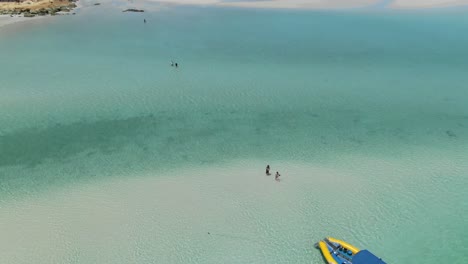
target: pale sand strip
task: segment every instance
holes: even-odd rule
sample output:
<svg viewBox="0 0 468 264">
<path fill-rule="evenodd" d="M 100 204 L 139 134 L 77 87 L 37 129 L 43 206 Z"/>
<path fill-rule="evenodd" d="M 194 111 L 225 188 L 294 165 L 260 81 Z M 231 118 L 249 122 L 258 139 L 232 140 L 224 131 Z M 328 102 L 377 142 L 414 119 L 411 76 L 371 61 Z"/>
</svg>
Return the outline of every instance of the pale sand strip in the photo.
<svg viewBox="0 0 468 264">
<path fill-rule="evenodd" d="M 10 15 L 0 15 L 0 28 L 6 25 L 20 22 L 29 21 L 41 18 L 42 17 L 38 16 L 32 18 L 28 18 L 16 16 L 11 17 Z"/>
<path fill-rule="evenodd" d="M 335 9 L 356 8 L 369 6 L 380 3 L 385 0 L 259 0 L 255 1 L 243 0 L 232 1 L 214 0 L 147 0 L 147 1 L 167 4 L 182 5 L 203 5 L 226 6 L 253 8 L 260 8 L 303 9 Z M 413 9 L 420 8 L 443 7 L 468 5 L 468 0 L 393 0 L 388 6 L 391 8 L 415 8 Z"/>
<path fill-rule="evenodd" d="M 187 5 L 205 5 L 228 6 L 238 7 L 255 8 L 281 8 L 285 9 L 289 8 L 300 9 L 326 9 L 349 8 L 364 7 L 379 2 L 379 0 L 268 0 L 250 1 L 242 0 L 229 2 L 220 0 L 148 0 L 150 1 L 170 4 Z"/>
<path fill-rule="evenodd" d="M 329 9 L 362 7 L 373 4 L 381 0 L 270 0 L 248 1 L 243 0 L 227 2 L 222 0 L 146 0 L 138 3 L 138 8 L 150 8 L 144 4 L 150 2 L 172 5 L 201 5 L 226 6 L 252 8 L 281 8 L 285 9 L 289 8 L 302 9 Z M 136 4 L 134 2 L 128 3 L 128 1 L 114 0 L 100 0 L 92 1 L 83 0 L 76 2 L 78 8 L 81 6 L 91 6 L 97 2 L 104 4 L 115 3 L 125 3 L 127 6 Z M 8 15 L 0 15 L 0 27 L 17 22 L 30 21 L 32 18 L 26 18 L 17 16 L 11 17 Z M 7 5 L 11 3 L 3 3 L 3 5 Z M 36 19 L 39 17 L 36 17 L 32 19 Z"/>
<path fill-rule="evenodd" d="M 264 176 L 265 161 L 231 163 L 226 166 L 194 167 L 156 175 L 129 175 L 122 177 L 97 179 L 89 183 L 77 184 L 25 198 L 17 197 L 10 200 L 0 200 L 2 211 L 0 215 L 0 247 L 3 251 L 1 263 L 29 263 L 30 259 L 37 263 L 70 263 L 70 256 L 77 247 L 87 263 L 136 263 L 134 249 L 143 242 L 152 248 L 140 248 L 147 254 L 159 256 L 158 263 L 184 263 L 179 259 L 173 259 L 173 249 L 179 248 L 186 241 L 197 241 L 195 246 L 188 244 L 191 248 L 208 248 L 213 245 L 205 244 L 207 239 L 227 241 L 221 237 L 208 237 L 207 232 L 229 233 L 236 230 L 235 236 L 256 238 L 257 235 L 265 235 L 258 240 L 274 238 L 276 234 L 259 232 L 265 226 L 275 228 L 288 225 L 288 219 L 310 213 L 310 202 L 304 199 L 304 194 L 317 194 L 317 204 L 327 204 L 327 194 L 335 191 L 347 195 L 346 189 L 359 183 L 345 172 L 303 164 L 271 164 L 274 171 L 280 169 L 283 180 L 277 183 L 272 176 Z M 317 222 L 325 217 L 326 209 L 313 214 Z M 335 198 L 340 201 L 344 199 L 339 194 Z M 223 242 L 221 249 L 231 242 Z M 344 184 L 335 186 L 336 181 Z"/>
<path fill-rule="evenodd" d="M 270 1 L 254 1 L 225 2 L 220 5 L 229 6 L 245 7 L 256 8 L 279 8 L 310 9 L 331 9 L 350 8 L 363 7 L 374 4 L 379 0 L 293 0 L 289 1 L 279 0 L 272 0 Z"/>
<path fill-rule="evenodd" d="M 430 8 L 443 7 L 459 6 L 468 5 L 468 0 L 394 0 L 390 5 L 391 8 L 408 9 Z"/>
<path fill-rule="evenodd" d="M 16 23 L 32 21 L 34 21 L 38 19 L 50 18 L 52 17 L 48 15 L 46 16 L 24 17 L 23 15 L 12 15 L 6 14 L 8 15 L 0 15 L 0 29 L 4 26 Z M 91 2 L 91 1 L 82 0 L 80 1 L 75 2 L 76 6 L 70 13 L 73 13 L 79 9 L 84 7 L 85 6 L 92 6 L 96 1 Z M 61 15 L 61 12 L 57 13 Z M 103 2 L 107 1 L 109 0 L 106 0 Z M 63 13 L 66 14 L 68 13 Z"/>
<path fill-rule="evenodd" d="M 144 2 L 153 2 L 166 4 L 183 5 L 202 5 L 225 6 L 252 8 L 277 8 L 314 9 L 326 9 L 349 8 L 355 8 L 368 6 L 379 2 L 382 0 L 270 0 L 248 1 L 242 0 L 229 2 L 225 2 L 221 0 L 148 0 L 140 2 L 142 3 L 138 6 L 145 6 Z M 410 9 L 429 8 L 444 7 L 468 5 L 468 0 L 393 0 L 389 7 L 396 9 Z M 36 19 L 39 17 L 31 18 L 17 17 L 19 16 L 10 17 L 10 15 L 0 15 L 0 27 L 10 24 L 18 22 L 28 21 L 32 19 Z M 123 2 L 121 1 L 103 0 L 101 1 L 92 1 L 92 3 L 97 2 L 104 3 Z M 76 3 L 80 6 L 80 0 Z M 87 4 L 91 5 L 91 1 Z"/>
</svg>

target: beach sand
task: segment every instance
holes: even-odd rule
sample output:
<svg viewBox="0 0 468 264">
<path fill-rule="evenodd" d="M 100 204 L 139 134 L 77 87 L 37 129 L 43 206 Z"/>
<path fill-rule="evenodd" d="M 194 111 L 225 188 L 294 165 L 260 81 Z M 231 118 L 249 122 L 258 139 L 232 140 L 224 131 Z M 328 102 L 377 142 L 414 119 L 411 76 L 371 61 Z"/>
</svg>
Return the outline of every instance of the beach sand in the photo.
<svg viewBox="0 0 468 264">
<path fill-rule="evenodd" d="M 360 196 L 373 195 L 360 187 L 361 181 L 345 171 L 297 163 L 271 164 L 273 172 L 280 169 L 282 181 L 277 183 L 272 176 L 264 175 L 265 161 L 244 161 L 222 165 L 195 167 L 159 174 L 151 173 L 104 180 L 90 184 L 78 184 L 34 195 L 34 198 L 25 198 L 0 200 L 2 211 L 0 218 L 0 245 L 3 250 L 2 258 L 5 263 L 27 263 L 34 258 L 34 263 L 243 263 L 264 263 L 267 259 L 288 263 L 293 259 L 301 263 L 309 262 L 311 258 L 320 260 L 319 252 L 313 249 L 313 242 L 324 236 L 331 234 L 331 225 L 322 220 L 329 216 L 338 216 L 340 212 L 331 212 L 325 208 L 335 207 L 350 195 L 345 190 L 352 188 L 363 190 L 352 194 Z M 346 226 L 346 219 L 336 221 Z M 327 199 L 334 192 L 334 200 Z M 311 203 L 310 196 L 316 197 Z M 345 233 L 350 232 L 337 228 Z"/>
<path fill-rule="evenodd" d="M 20 10 L 27 9 L 31 12 L 37 12 L 40 10 L 53 9 L 60 10 L 60 8 L 67 8 L 71 9 L 79 6 L 78 1 L 76 4 L 73 2 L 58 0 L 52 0 L 48 1 L 42 0 L 44 1 L 24 1 L 20 3 L 14 2 L 0 2 L 0 10 L 8 12 L 16 10 Z M 10 24 L 26 21 L 30 21 L 34 19 L 49 17 L 49 15 L 36 15 L 32 17 L 24 17 L 24 13 L 19 14 L 8 14 L 0 15 L 0 27 Z M 59 15 L 66 12 L 57 11 L 55 14 Z"/>
<path fill-rule="evenodd" d="M 71 3 L 69 1 L 57 0 L 40 0 L 38 1 L 25 1 L 19 2 L 19 3 L 14 1 L 8 2 L 0 2 L 0 9 L 3 10 L 26 9 L 35 10 L 46 8 L 58 7 L 67 6 Z"/>
<path fill-rule="evenodd" d="M 251 1 L 247 0 L 241 1 L 205 0 L 147 0 L 147 1 L 160 3 L 182 5 L 204 5 L 227 6 L 249 8 L 267 8 L 272 9 L 276 8 L 285 9 L 338 9 L 359 8 L 371 6 L 376 4 L 383 3 L 389 8 L 403 9 L 406 8 L 410 9 L 421 8 L 446 7 L 455 6 L 468 5 L 468 0 L 394 0 L 390 1 L 376 0 L 269 0 Z"/>
<path fill-rule="evenodd" d="M 284 8 L 307 9 L 328 9 L 361 7 L 376 3 L 379 0 L 277 0 L 255 1 L 233 1 L 211 0 L 149 0 L 151 1 L 172 4 L 199 5 L 207 5 L 228 6 L 252 8 Z"/>
<path fill-rule="evenodd" d="M 391 8 L 408 9 L 429 8 L 444 7 L 459 6 L 468 5 L 468 1 L 466 0 L 393 0 L 391 4 L 389 5 Z"/>
<path fill-rule="evenodd" d="M 31 21 L 33 19 L 37 19 L 42 17 L 25 18 L 25 17 L 5 15 L 0 15 L 0 28 L 7 25 L 15 23 L 27 21 Z"/>
<path fill-rule="evenodd" d="M 421 202 L 430 202 L 432 207 L 443 206 L 443 202 L 410 192 L 397 194 L 402 203 L 394 204 L 394 190 L 424 188 L 430 191 L 435 187 L 444 194 L 449 190 L 432 185 L 435 175 L 447 171 L 447 161 L 439 161 L 427 168 L 416 169 L 421 162 L 377 159 L 366 157 L 342 157 L 340 161 L 346 169 L 320 165 L 284 161 L 271 163 L 273 173 L 278 169 L 282 175 L 281 183 L 264 174 L 265 161 L 240 161 L 217 165 L 197 166 L 160 173 L 151 172 L 97 180 L 90 183 L 75 184 L 32 195 L 0 199 L 0 223 L 2 259 L 5 263 L 45 263 L 265 263 L 273 261 L 277 263 L 321 263 L 320 252 L 312 244 L 323 237 L 337 234 L 360 247 L 372 245 L 375 251 L 391 262 L 392 256 L 384 253 L 385 248 L 402 239 L 405 230 L 412 228 L 414 220 L 426 214 Z M 382 184 L 367 180 L 370 175 L 380 178 L 389 173 L 394 174 Z M 419 225 L 425 230 L 432 227 L 432 222 L 421 219 Z M 411 178 L 418 169 L 420 178 L 416 184 Z M 413 239 L 428 239 L 424 233 Z M 399 207 L 399 214 L 389 213 Z M 397 223 L 399 227 L 389 227 Z M 402 232 L 392 232 L 397 228 Z"/>
<path fill-rule="evenodd" d="M 312 213 L 319 217 L 322 213 L 316 210 L 325 204 L 323 199 L 318 199 L 316 204 L 307 203 L 302 195 L 307 191 L 323 197 L 332 187 L 331 183 L 343 176 L 343 172 L 300 164 L 281 164 L 282 182 L 276 182 L 273 176 L 264 176 L 264 162 L 249 162 L 233 163 L 220 166 L 196 167 L 159 174 L 149 173 L 130 177 L 109 179 L 91 184 L 79 184 L 35 195 L 33 199 L 28 198 L 0 200 L 2 211 L 0 218 L 0 245 L 3 249 L 2 258 L 5 263 L 26 263 L 33 259 L 35 263 L 227 263 L 253 262 L 276 257 L 263 255 L 275 254 L 276 250 L 284 249 L 305 248 L 302 243 L 311 245 L 304 257 L 310 258 L 312 241 L 305 230 L 299 227 L 304 225 L 295 222 L 305 220 Z M 291 237 L 303 232 L 304 241 L 287 241 L 279 235 L 289 228 Z M 251 256 L 251 247 L 258 248 L 258 256 Z M 271 169 L 278 169 L 275 163 Z M 317 239 L 325 234 L 317 234 Z"/>
<path fill-rule="evenodd" d="M 91 7 L 96 3 L 100 3 L 108 8 L 112 8 L 116 6 L 123 8 L 127 8 L 136 7 L 141 9 L 157 11 L 160 8 L 156 8 L 148 3 L 160 3 L 166 5 L 193 5 L 231 7 L 251 8 L 288 9 L 342 9 L 366 7 L 378 4 L 382 0 L 274 0 L 252 1 L 234 1 L 212 0 L 147 0 L 139 2 L 132 2 L 116 0 L 110 0 L 94 1 L 83 0 L 75 2 L 79 6 Z M 468 5 L 468 0 L 392 0 L 387 6 L 388 8 L 401 9 L 410 9 L 427 8 L 444 7 Z M 30 20 L 31 19 L 16 15 L 12 17 L 9 15 L 0 15 L 0 27 L 13 23 Z M 0 3 L 0 8 L 11 8 L 19 6 L 15 3 Z M 43 2 L 33 3 L 40 8 Z"/>
</svg>

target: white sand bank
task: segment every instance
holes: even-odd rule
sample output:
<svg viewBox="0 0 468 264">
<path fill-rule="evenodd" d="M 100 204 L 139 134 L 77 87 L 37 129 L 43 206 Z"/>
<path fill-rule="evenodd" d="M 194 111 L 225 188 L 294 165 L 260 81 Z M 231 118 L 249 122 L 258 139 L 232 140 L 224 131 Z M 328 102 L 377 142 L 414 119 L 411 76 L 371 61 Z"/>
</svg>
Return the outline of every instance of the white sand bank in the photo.
<svg viewBox="0 0 468 264">
<path fill-rule="evenodd" d="M 448 195 L 459 195 L 454 200 L 462 202 L 463 191 L 452 193 L 454 186 L 436 184 L 445 181 L 441 176 L 460 169 L 451 159 L 410 158 L 401 160 L 374 159 L 363 157 L 341 158 L 327 165 L 285 162 L 271 162 L 272 171 L 280 170 L 282 181 L 276 183 L 273 176 L 264 176 L 265 161 L 238 162 L 224 165 L 194 167 L 163 173 L 137 173 L 120 177 L 96 177 L 85 184 L 73 182 L 58 188 L 25 196 L 12 194 L 0 200 L 0 243 L 2 263 L 30 263 L 39 264 L 62 263 L 98 263 L 102 264 L 153 263 L 195 264 L 200 263 L 321 263 L 322 259 L 319 251 L 313 248 L 313 243 L 326 236 L 333 235 L 355 242 L 357 246 L 372 244 L 387 248 L 407 236 L 401 229 L 410 230 L 427 215 L 427 203 L 436 211 L 446 208 L 445 200 L 439 198 Z M 433 232 L 420 232 L 419 240 L 441 241 Z M 440 224 L 428 218 L 421 230 L 431 230 Z M 415 256 L 421 255 L 421 251 L 415 251 Z"/>
<path fill-rule="evenodd" d="M 150 1 L 170 4 L 203 5 L 230 6 L 252 8 L 281 8 L 288 9 L 286 8 L 305 9 L 326 9 L 349 8 L 363 7 L 369 5 L 379 2 L 379 0 L 266 0 L 252 1 L 244 0 L 234 1 L 212 0 L 148 0 Z"/>
<path fill-rule="evenodd" d="M 408 9 L 429 8 L 444 7 L 459 6 L 468 5 L 468 0 L 395 0 L 391 3 L 390 7 L 393 8 Z"/>
<path fill-rule="evenodd" d="M 0 15 L 0 28 L 6 25 L 7 25 L 20 22 L 35 20 L 40 18 L 42 17 L 36 16 L 38 17 L 28 18 L 16 16 L 11 17 L 10 15 Z"/>
<path fill-rule="evenodd" d="M 331 228 L 320 219 L 334 214 L 321 209 L 338 205 L 327 199 L 327 194 L 334 190 L 343 193 L 343 197 L 337 196 L 337 202 L 345 198 L 344 194 L 349 185 L 334 186 L 337 181 L 354 185 L 352 177 L 341 172 L 322 168 L 315 168 L 302 165 L 282 164 L 281 169 L 283 179 L 280 183 L 274 181 L 274 176 L 265 176 L 263 164 L 243 163 L 222 167 L 196 168 L 159 175 L 134 176 L 123 179 L 106 179 L 83 185 L 75 185 L 52 192 L 44 193 L 32 198 L 25 198 L 0 201 L 1 214 L 0 219 L 0 246 L 3 250 L 2 257 L 3 263 L 162 263 L 264 263 L 259 260 L 282 258 L 279 253 L 299 254 L 293 250 L 309 248 L 310 242 L 325 235 Z M 305 262 L 310 260 L 312 250 L 318 259 L 320 254 L 310 247 L 310 252 L 301 250 Z M 276 164 L 271 164 L 273 170 L 278 169 Z M 315 234 L 310 230 L 322 230 Z"/>
<path fill-rule="evenodd" d="M 308 9 L 337 9 L 356 8 L 369 6 L 387 1 L 382 0 L 260 0 L 256 1 L 242 0 L 234 1 L 212 0 L 146 0 L 148 1 L 168 4 L 185 5 L 204 5 L 227 6 L 251 8 L 259 8 Z M 400 9 L 409 8 L 415 9 L 420 8 L 446 7 L 455 6 L 468 5 L 468 0 L 392 0 L 387 7 Z"/>
</svg>

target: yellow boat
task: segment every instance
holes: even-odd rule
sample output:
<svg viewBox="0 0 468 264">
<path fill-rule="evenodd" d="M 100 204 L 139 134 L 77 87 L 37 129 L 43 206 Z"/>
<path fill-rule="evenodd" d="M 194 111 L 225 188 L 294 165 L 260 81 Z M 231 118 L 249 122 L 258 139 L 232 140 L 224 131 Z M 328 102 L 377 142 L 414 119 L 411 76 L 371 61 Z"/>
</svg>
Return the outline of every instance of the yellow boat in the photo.
<svg viewBox="0 0 468 264">
<path fill-rule="evenodd" d="M 329 264 L 386 264 L 384 261 L 373 254 L 367 250 L 362 250 L 344 241 L 336 239 L 337 238 L 328 237 L 315 244 L 316 248 L 320 249 L 325 260 Z"/>
</svg>

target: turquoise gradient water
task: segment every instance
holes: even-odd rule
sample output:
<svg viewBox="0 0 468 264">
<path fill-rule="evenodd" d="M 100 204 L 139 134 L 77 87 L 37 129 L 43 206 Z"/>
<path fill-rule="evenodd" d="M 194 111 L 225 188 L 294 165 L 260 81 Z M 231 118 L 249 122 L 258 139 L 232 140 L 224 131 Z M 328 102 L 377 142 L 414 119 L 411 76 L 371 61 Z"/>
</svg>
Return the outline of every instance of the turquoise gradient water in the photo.
<svg viewBox="0 0 468 264">
<path fill-rule="evenodd" d="M 151 214 L 151 206 L 141 206 L 142 213 L 128 223 L 139 227 L 107 246 L 108 237 L 96 235 L 93 241 L 100 241 L 101 257 L 78 238 L 87 234 L 80 219 L 64 239 L 73 251 L 49 250 L 47 254 L 57 254 L 58 263 L 152 263 L 240 263 L 321 263 L 320 253 L 311 246 L 321 237 L 331 235 L 374 250 L 390 263 L 464 263 L 463 247 L 466 243 L 468 151 L 468 37 L 464 33 L 468 27 L 466 11 L 414 12 L 334 12 L 253 10 L 180 7 L 138 14 L 122 13 L 118 10 L 86 9 L 76 15 L 43 20 L 34 24 L 18 24 L 0 29 L 0 48 L 2 54 L 0 90 L 0 208 L 20 221 L 22 208 L 9 205 L 69 189 L 84 183 L 91 186 L 151 173 L 155 178 L 181 173 L 178 185 L 188 182 L 204 186 L 203 176 L 206 168 L 215 168 L 223 175 L 246 166 L 257 166 L 261 172 L 266 163 L 283 164 L 282 203 L 276 198 L 261 202 L 246 192 L 239 198 L 239 189 L 224 193 L 218 189 L 224 184 L 212 178 L 211 188 L 200 186 L 201 205 L 217 199 L 224 202 L 239 201 L 240 207 L 226 207 L 187 212 L 192 218 L 171 230 L 160 230 L 160 238 L 146 234 L 156 225 L 171 218 Z M 31 257 L 48 264 L 51 260 L 33 250 L 26 253 L 12 251 L 8 256 L 12 263 L 27 263 Z M 58 222 L 71 216 L 70 206 L 54 201 L 43 208 L 65 213 L 51 217 Z M 36 231 L 32 223 L 29 229 L 14 231 L 0 242 L 5 246 Z M 333 178 L 318 173 L 304 174 L 318 167 L 333 168 Z M 206 229 L 218 230 L 213 241 L 205 241 Z M 235 213 L 237 209 L 242 214 L 224 219 L 219 214 Z M 133 257 L 110 258 L 116 252 Z M 171 59 L 180 63 L 180 68 L 170 67 Z M 134 254 L 137 247 L 131 240 L 137 238 L 139 255 Z M 184 249 L 172 251 L 175 244 Z M 121 203 L 117 211 L 128 208 Z M 119 225 L 110 232 L 118 233 Z M 140 191 L 132 190 L 130 196 Z"/>
</svg>

